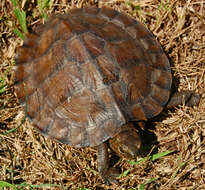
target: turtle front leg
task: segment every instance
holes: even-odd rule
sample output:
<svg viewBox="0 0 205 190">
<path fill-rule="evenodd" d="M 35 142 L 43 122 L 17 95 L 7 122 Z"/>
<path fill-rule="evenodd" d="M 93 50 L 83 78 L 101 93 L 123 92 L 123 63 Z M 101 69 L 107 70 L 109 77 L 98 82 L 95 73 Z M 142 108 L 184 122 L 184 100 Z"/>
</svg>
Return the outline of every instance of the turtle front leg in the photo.
<svg viewBox="0 0 205 190">
<path fill-rule="evenodd" d="M 98 155 L 97 162 L 98 160 L 98 169 L 99 173 L 105 182 L 109 184 L 112 183 L 118 184 L 117 183 L 119 182 L 115 179 L 120 175 L 120 172 L 115 168 L 109 168 L 109 160 L 108 147 L 106 143 L 102 143 L 97 147 Z"/>
<path fill-rule="evenodd" d="M 201 96 L 199 94 L 189 91 L 184 91 L 180 92 L 177 92 L 172 95 L 166 107 L 168 109 L 179 105 L 183 103 L 184 102 L 186 106 L 195 106 L 199 104 Z"/>
</svg>

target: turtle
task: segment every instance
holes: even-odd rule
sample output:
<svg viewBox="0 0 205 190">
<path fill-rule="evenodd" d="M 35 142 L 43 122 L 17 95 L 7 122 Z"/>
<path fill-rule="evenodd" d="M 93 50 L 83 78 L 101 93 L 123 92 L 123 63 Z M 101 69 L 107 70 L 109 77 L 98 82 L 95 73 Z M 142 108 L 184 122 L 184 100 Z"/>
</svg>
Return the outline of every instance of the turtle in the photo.
<svg viewBox="0 0 205 190">
<path fill-rule="evenodd" d="M 98 8 L 92 7 L 71 9 L 68 14 L 54 14 L 45 24 L 38 27 L 27 35 L 22 47 L 18 48 L 15 60 L 14 83 L 15 92 L 20 103 L 24 105 L 26 114 L 34 127 L 42 134 L 61 143 L 76 147 L 97 147 L 98 158 L 98 169 L 99 173 L 105 181 L 113 182 L 118 173 L 114 167 L 109 168 L 108 147 L 121 157 L 132 159 L 139 155 L 142 145 L 142 140 L 134 122 L 146 121 L 158 115 L 164 108 L 180 104 L 184 101 L 190 106 L 199 104 L 199 95 L 189 91 L 175 94 L 170 98 L 172 83 L 172 75 L 169 61 L 161 46 L 154 36 L 143 24 L 127 15 L 107 7 Z"/>
</svg>

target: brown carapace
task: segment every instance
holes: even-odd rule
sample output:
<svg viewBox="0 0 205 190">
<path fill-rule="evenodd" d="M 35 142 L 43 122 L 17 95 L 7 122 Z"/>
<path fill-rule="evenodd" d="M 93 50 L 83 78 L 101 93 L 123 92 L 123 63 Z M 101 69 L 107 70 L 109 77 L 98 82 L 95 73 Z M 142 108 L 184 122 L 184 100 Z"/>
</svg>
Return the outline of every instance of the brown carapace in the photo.
<svg viewBox="0 0 205 190">
<path fill-rule="evenodd" d="M 75 147 L 97 146 L 101 146 L 99 153 L 101 158 L 99 171 L 103 177 L 107 175 L 107 163 L 102 163 L 104 159 L 105 141 L 123 133 L 121 140 L 128 141 L 127 137 L 131 132 L 136 140 L 136 147 L 140 148 L 140 140 L 138 135 L 130 123 L 131 121 L 146 120 L 159 114 L 167 103 L 169 98 L 172 81 L 170 66 L 169 62 L 161 47 L 150 32 L 142 24 L 128 16 L 112 9 L 108 8 L 95 8 L 91 8 L 74 9 L 67 14 L 54 16 L 44 25 L 38 27 L 34 33 L 28 35 L 22 47 L 18 49 L 17 54 L 15 72 L 15 88 L 17 96 L 21 102 L 25 103 L 26 113 L 32 122 L 33 126 L 43 134 L 62 143 L 68 144 Z M 134 144 L 130 137 L 130 146 Z"/>
</svg>

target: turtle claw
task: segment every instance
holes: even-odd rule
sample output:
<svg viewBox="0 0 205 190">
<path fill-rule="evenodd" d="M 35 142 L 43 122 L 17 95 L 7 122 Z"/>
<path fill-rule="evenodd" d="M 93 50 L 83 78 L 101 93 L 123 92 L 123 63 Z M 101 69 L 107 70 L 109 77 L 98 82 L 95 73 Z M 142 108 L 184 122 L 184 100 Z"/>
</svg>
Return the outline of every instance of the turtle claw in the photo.
<svg viewBox="0 0 205 190">
<path fill-rule="evenodd" d="M 116 184 L 120 184 L 119 183 L 117 179 L 120 175 L 120 173 L 119 169 L 115 168 L 110 168 L 107 172 L 106 174 L 102 175 L 101 175 L 106 185 Z"/>
<path fill-rule="evenodd" d="M 168 109 L 182 104 L 185 103 L 185 105 L 190 107 L 195 106 L 197 106 L 198 105 L 200 101 L 201 95 L 191 91 L 184 91 L 180 92 L 177 92 L 172 95 L 166 107 L 166 109 Z"/>
</svg>

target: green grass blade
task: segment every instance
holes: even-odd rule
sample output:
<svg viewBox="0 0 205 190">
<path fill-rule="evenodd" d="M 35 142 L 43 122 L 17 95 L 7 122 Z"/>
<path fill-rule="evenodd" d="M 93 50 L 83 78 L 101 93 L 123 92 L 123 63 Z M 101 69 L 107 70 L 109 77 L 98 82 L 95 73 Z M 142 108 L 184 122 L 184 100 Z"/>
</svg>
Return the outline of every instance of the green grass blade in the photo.
<svg viewBox="0 0 205 190">
<path fill-rule="evenodd" d="M 39 0 L 37 1 L 38 9 L 39 9 L 42 16 L 45 20 L 45 22 L 48 18 L 47 14 L 45 13 L 45 9 L 48 8 L 50 1 L 51 0 Z"/>
<path fill-rule="evenodd" d="M 25 12 L 20 10 L 19 8 L 15 8 L 14 11 L 14 13 L 17 18 L 24 33 L 27 33 L 28 32 L 26 22 L 26 13 Z"/>
<path fill-rule="evenodd" d="M 134 165 L 136 165 L 144 162 L 148 160 L 154 161 L 161 158 L 162 157 L 163 157 L 169 154 L 175 152 L 173 151 L 165 151 L 167 152 L 163 152 L 151 155 L 140 159 L 141 160 L 135 161 L 129 161 L 129 164 Z"/>
<path fill-rule="evenodd" d="M 133 160 L 129 161 L 129 164 L 134 165 L 136 165 L 144 162 L 148 160 L 150 158 L 148 157 L 144 157 L 146 158 L 142 158 L 137 161 L 131 161 Z"/>
<path fill-rule="evenodd" d="M 62 188 L 62 186 L 55 184 L 41 184 L 39 185 L 28 185 L 32 188 L 36 188 L 49 187 L 57 187 Z"/>
<path fill-rule="evenodd" d="M 173 172 L 172 178 L 175 178 L 180 169 L 186 165 L 188 163 L 186 162 L 182 162 L 182 164 L 181 162 L 174 173 Z"/>
<path fill-rule="evenodd" d="M 35 188 L 50 187 L 58 187 L 63 189 L 62 186 L 55 184 L 45 184 L 35 185 L 31 185 L 25 182 L 22 182 L 24 183 L 14 185 L 4 181 L 0 181 L 0 187 L 11 187 L 13 189 L 17 189 L 25 187 L 29 187 L 28 186 L 31 188 Z"/>
<path fill-rule="evenodd" d="M 11 0 L 12 3 L 15 8 L 17 5 L 17 1 L 15 0 Z"/>
<path fill-rule="evenodd" d="M 24 37 L 23 33 L 16 28 L 12 31 L 15 33 L 15 34 L 23 40 L 24 40 L 25 37 Z"/>
<path fill-rule="evenodd" d="M 127 170 L 126 170 L 117 177 L 119 178 L 127 176 L 130 171 L 129 169 Z"/>
<path fill-rule="evenodd" d="M 18 125 L 18 127 L 10 129 L 11 130 L 8 130 L 1 135 L 8 135 L 8 134 L 16 131 L 19 127 Z"/>
<path fill-rule="evenodd" d="M 4 181 L 0 181 L 0 186 L 1 188 L 6 187 L 10 187 L 14 188 L 14 185 Z"/>
<path fill-rule="evenodd" d="M 0 77 L 0 94 L 4 93 L 6 90 L 6 85 L 4 79 Z"/>
<path fill-rule="evenodd" d="M 43 10 L 43 9 L 47 8 L 50 2 L 50 0 L 38 0 L 37 2 L 39 9 L 41 9 L 42 12 Z"/>
<path fill-rule="evenodd" d="M 165 151 L 167 152 L 163 152 L 155 154 L 154 154 L 150 156 L 150 160 L 153 161 L 165 156 L 169 154 L 175 152 L 173 151 Z"/>
<path fill-rule="evenodd" d="M 144 183 L 139 186 L 139 190 L 144 190 L 146 185 L 153 182 L 157 180 L 159 178 L 152 178 L 150 179 Z"/>
</svg>

